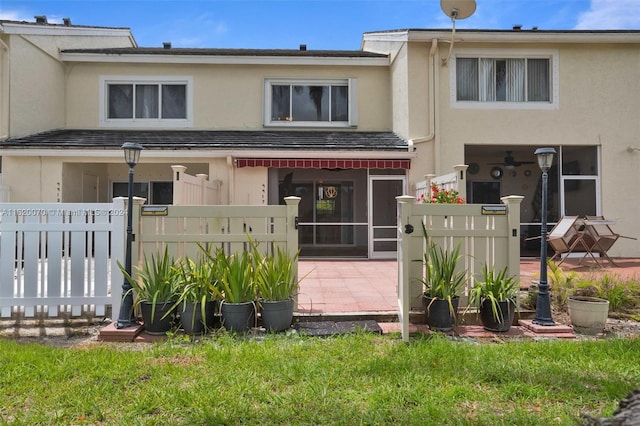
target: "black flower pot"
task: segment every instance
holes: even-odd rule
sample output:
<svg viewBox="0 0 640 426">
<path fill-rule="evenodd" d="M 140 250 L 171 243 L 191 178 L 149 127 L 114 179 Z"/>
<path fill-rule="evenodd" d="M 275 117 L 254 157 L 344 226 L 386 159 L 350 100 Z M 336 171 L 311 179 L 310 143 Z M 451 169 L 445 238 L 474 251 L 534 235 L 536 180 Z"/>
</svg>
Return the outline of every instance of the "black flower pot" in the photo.
<svg viewBox="0 0 640 426">
<path fill-rule="evenodd" d="M 232 303 L 222 301 L 221 312 L 222 324 L 225 329 L 229 331 L 243 333 L 248 331 L 255 326 L 256 312 L 256 305 L 254 302 Z"/>
<path fill-rule="evenodd" d="M 293 317 L 294 303 L 293 299 L 286 299 L 288 300 L 276 301 L 261 301 L 261 313 L 262 325 L 267 331 L 278 332 L 286 330 L 290 328 L 292 323 Z"/>
<path fill-rule="evenodd" d="M 480 317 L 483 328 L 489 331 L 501 332 L 505 332 L 509 330 L 514 319 L 516 307 L 515 302 L 512 300 L 498 302 L 498 312 L 499 316 L 496 318 L 493 312 L 490 300 L 485 299 L 480 306 Z"/>
<path fill-rule="evenodd" d="M 178 306 L 182 309 L 180 315 L 184 333 L 189 334 L 196 335 L 205 333 L 214 326 L 216 302 L 211 300 L 210 302 L 206 302 L 205 307 L 204 318 L 203 316 L 201 302 L 188 302 Z"/>
<path fill-rule="evenodd" d="M 452 311 L 447 299 L 433 298 L 426 294 L 423 295 L 425 303 L 426 322 L 431 330 L 444 332 L 453 330 L 456 320 L 456 315 L 459 303 L 459 297 L 456 296 L 451 299 Z"/>
<path fill-rule="evenodd" d="M 162 335 L 170 331 L 174 323 L 175 316 L 173 312 L 172 313 L 174 302 L 170 301 L 156 303 L 154 304 L 143 300 L 140 304 L 141 312 L 145 329 L 146 332 L 153 335 Z"/>
</svg>

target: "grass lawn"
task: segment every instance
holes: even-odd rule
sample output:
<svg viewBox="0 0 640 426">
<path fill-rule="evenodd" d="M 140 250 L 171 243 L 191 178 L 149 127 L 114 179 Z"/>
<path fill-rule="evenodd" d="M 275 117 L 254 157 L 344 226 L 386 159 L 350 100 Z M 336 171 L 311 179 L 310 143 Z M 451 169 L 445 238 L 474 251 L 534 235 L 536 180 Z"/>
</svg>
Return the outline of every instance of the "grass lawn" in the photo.
<svg viewBox="0 0 640 426">
<path fill-rule="evenodd" d="M 60 348 L 0 339 L 0 424 L 110 424 L 213 425 L 217 424 L 374 425 L 511 424 L 534 425 L 559 424 L 574 425 L 582 412 L 598 417 L 611 415 L 620 400 L 640 385 L 640 339 L 585 341 L 526 341 L 502 344 L 452 340 L 439 336 L 413 338 L 409 344 L 402 343 L 397 335 L 380 336 L 362 333 L 326 339 L 279 335 L 248 339 L 221 334 L 195 342 L 176 337 L 162 343 L 127 345 L 97 343 L 74 348 Z"/>
</svg>

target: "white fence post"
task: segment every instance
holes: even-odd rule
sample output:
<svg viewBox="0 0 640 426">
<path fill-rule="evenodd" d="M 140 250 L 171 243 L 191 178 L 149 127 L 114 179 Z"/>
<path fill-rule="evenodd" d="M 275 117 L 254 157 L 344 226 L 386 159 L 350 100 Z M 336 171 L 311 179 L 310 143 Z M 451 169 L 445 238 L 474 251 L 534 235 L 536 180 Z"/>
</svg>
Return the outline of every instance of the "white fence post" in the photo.
<svg viewBox="0 0 640 426">
<path fill-rule="evenodd" d="M 187 167 L 180 165 L 172 165 L 171 167 L 173 171 L 173 205 L 183 205 L 185 202 L 186 193 L 185 195 L 186 190 L 184 181 L 183 176 L 187 168 Z"/>
<path fill-rule="evenodd" d="M 416 200 L 414 196 L 407 195 L 395 197 L 399 204 L 397 224 L 397 236 L 398 244 L 397 248 L 398 272 L 397 290 L 398 302 L 398 315 L 401 326 L 401 330 L 402 338 L 405 342 L 409 340 L 409 319 L 411 304 L 411 272 L 412 260 L 410 257 L 412 252 L 411 241 L 411 236 L 418 230 L 412 212 L 412 208 Z"/>
<path fill-rule="evenodd" d="M 523 196 L 512 195 L 503 197 L 500 200 L 507 206 L 508 218 L 508 229 L 510 233 L 507 244 L 507 252 L 508 256 L 507 265 L 510 274 L 516 276 L 519 280 L 520 276 L 519 272 L 520 266 L 520 220 L 521 204 L 524 198 Z"/>
<path fill-rule="evenodd" d="M 298 250 L 298 224 L 299 204 L 302 198 L 295 196 L 289 196 L 284 198 L 287 207 L 286 234 L 287 234 L 286 249 L 287 254 L 292 258 L 295 256 Z M 294 272 L 297 281 L 298 278 L 298 264 L 296 260 L 294 267 Z M 297 309 L 298 303 L 298 293 L 296 292 L 294 300 L 294 309 Z"/>
<path fill-rule="evenodd" d="M 196 174 L 195 176 L 199 179 L 200 179 L 199 185 L 200 189 L 199 200 L 198 200 L 192 204 L 197 204 L 201 205 L 208 204 L 205 202 L 206 198 L 206 187 L 208 175 L 206 174 Z"/>
</svg>

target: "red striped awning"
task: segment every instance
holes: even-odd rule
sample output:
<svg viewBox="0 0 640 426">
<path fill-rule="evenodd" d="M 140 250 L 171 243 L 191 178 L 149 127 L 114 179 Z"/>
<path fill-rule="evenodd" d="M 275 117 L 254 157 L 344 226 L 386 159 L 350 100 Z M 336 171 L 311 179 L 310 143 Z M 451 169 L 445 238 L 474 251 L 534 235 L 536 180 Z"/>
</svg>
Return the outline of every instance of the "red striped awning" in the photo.
<svg viewBox="0 0 640 426">
<path fill-rule="evenodd" d="M 280 159 L 258 158 L 238 158 L 236 161 L 236 168 L 247 167 L 298 168 L 328 169 L 410 169 L 410 160 L 386 160 L 364 159 Z"/>
</svg>

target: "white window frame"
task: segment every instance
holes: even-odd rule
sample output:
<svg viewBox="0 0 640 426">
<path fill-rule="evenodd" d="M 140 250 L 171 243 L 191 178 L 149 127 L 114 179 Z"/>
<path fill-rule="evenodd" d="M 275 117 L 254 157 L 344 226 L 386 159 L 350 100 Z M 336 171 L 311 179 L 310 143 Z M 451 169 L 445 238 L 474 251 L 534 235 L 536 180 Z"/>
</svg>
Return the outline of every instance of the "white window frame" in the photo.
<svg viewBox="0 0 640 426">
<path fill-rule="evenodd" d="M 455 51 L 454 58 L 449 62 L 450 66 L 450 103 L 452 108 L 463 109 L 498 109 L 521 110 L 554 110 L 559 109 L 559 55 L 558 50 L 550 49 L 540 50 L 542 49 L 460 49 Z M 540 102 L 510 102 L 498 101 L 494 102 L 474 101 L 457 101 L 456 73 L 456 65 L 458 57 L 463 58 L 478 58 L 509 59 L 513 58 L 522 59 L 548 59 L 550 64 L 550 71 L 551 97 L 550 101 Z"/>
<path fill-rule="evenodd" d="M 100 104 L 99 117 L 99 123 L 100 127 L 135 127 L 144 128 L 148 127 L 173 128 L 186 128 L 193 127 L 193 80 L 191 76 L 112 76 L 106 75 L 100 77 L 99 100 Z M 186 118 L 182 119 L 145 118 L 117 119 L 112 119 L 108 118 L 108 86 L 111 84 L 182 84 L 186 85 Z"/>
<path fill-rule="evenodd" d="M 267 78 L 264 82 L 263 126 L 268 127 L 343 127 L 357 127 L 357 79 L 353 78 L 335 79 L 303 79 L 281 78 Z M 346 85 L 348 86 L 349 100 L 348 111 L 349 117 L 347 121 L 332 122 L 330 121 L 271 121 L 272 92 L 272 85 Z"/>
</svg>

